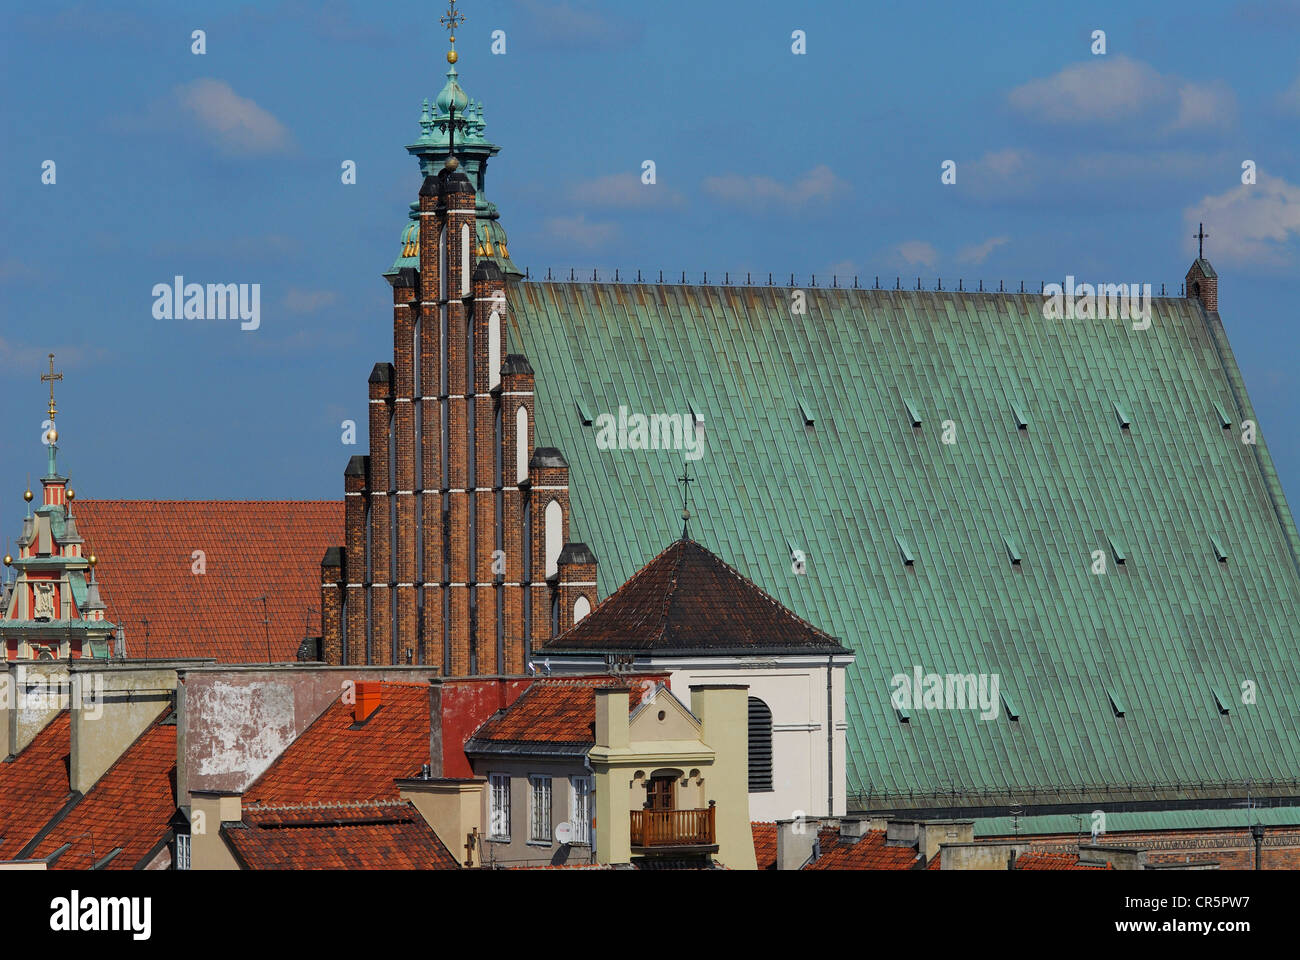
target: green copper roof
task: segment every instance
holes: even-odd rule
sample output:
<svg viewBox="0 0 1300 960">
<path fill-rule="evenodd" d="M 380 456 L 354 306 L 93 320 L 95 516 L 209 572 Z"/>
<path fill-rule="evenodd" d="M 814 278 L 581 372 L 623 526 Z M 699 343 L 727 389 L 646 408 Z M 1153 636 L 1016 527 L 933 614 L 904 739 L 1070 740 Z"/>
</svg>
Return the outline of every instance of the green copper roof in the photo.
<svg viewBox="0 0 1300 960">
<path fill-rule="evenodd" d="M 1259 823 L 1267 826 L 1300 825 L 1300 806 L 1275 807 L 1124 812 L 1104 811 L 1106 832 L 1099 839 L 1099 843 L 1106 843 L 1106 837 L 1116 833 L 1133 832 L 1243 828 Z M 976 818 L 974 825 L 975 836 L 980 838 L 1061 834 L 1080 834 L 1087 840 L 1091 833 L 1092 813 L 1068 814 L 1012 817 L 1008 816 Z"/>
<path fill-rule="evenodd" d="M 405 149 L 419 160 L 422 177 L 438 175 L 449 153 L 450 140 L 448 125 L 450 104 L 455 103 L 457 118 L 465 121 L 465 129 L 455 132 L 455 153 L 476 192 L 477 245 L 476 259 L 494 261 L 508 277 L 522 277 L 523 273 L 510 258 L 505 230 L 500 226 L 498 207 L 486 198 L 486 171 L 488 160 L 499 152 L 500 147 L 487 139 L 483 102 L 469 99 L 459 84 L 457 71 L 452 67 L 447 74 L 447 82 L 431 107 L 427 97 L 423 102 L 419 121 L 421 136 Z M 401 254 L 385 275 L 392 276 L 405 267 L 419 268 L 418 249 L 418 204 L 412 204 L 409 223 L 403 228 Z"/>
<path fill-rule="evenodd" d="M 682 452 L 600 449 L 595 442 L 602 413 L 697 413 L 704 418 L 704 456 L 692 466 L 690 534 L 780 601 L 857 652 L 848 680 L 848 782 L 851 808 L 990 803 L 1105 799 L 1107 788 L 1154 799 L 1215 793 L 1284 792 L 1278 781 L 1300 781 L 1300 739 L 1294 735 L 1300 692 L 1300 541 L 1266 450 L 1221 427 L 1217 403 L 1238 422 L 1254 416 L 1217 316 L 1184 299 L 1156 299 L 1150 330 L 1111 320 L 1044 320 L 1037 295 L 809 289 L 807 315 L 790 315 L 791 291 L 780 288 L 531 283 L 513 289 L 509 351 L 525 354 L 537 373 L 536 444 L 559 447 L 571 467 L 571 540 L 588 543 L 599 558 L 600 593 L 607 595 L 680 534 Z M 1000 710 L 992 720 L 969 710 L 893 709 L 891 676 L 923 672 L 998 675 Z M 1236 698 L 1226 716 L 1216 707 L 1216 688 Z M 804 573 L 794 573 L 790 543 L 805 553 Z M 1240 703 L 1246 680 L 1256 683 L 1257 703 Z M 1116 423 L 1115 403 L 1132 418 L 1128 430 Z M 1097 551 L 1106 558 L 1105 574 L 1093 574 Z M 1216 560 L 1212 536 L 1230 557 Z M 1122 541 L 1123 565 L 1110 555 Z"/>
</svg>

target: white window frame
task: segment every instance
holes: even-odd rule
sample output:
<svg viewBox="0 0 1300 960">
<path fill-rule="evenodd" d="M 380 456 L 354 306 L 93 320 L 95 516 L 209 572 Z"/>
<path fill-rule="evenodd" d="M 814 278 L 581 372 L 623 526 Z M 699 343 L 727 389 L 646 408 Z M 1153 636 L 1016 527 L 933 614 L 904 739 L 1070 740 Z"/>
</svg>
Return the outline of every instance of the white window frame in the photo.
<svg viewBox="0 0 1300 960">
<path fill-rule="evenodd" d="M 186 833 L 176 833 L 175 838 L 175 849 L 176 859 L 172 869 L 179 870 L 191 870 L 191 835 Z"/>
<path fill-rule="evenodd" d="M 575 775 L 570 777 L 571 798 L 570 815 L 571 844 L 591 845 L 593 832 L 591 828 L 594 814 L 595 786 L 594 777 L 589 775 Z"/>
<path fill-rule="evenodd" d="M 553 786 L 552 777 L 548 775 L 529 775 L 529 843 L 551 845 L 554 841 L 553 810 Z"/>
<path fill-rule="evenodd" d="M 511 778 L 508 774 L 490 773 L 489 778 L 489 840 L 509 841 L 511 837 L 511 807 L 510 800 Z"/>
</svg>

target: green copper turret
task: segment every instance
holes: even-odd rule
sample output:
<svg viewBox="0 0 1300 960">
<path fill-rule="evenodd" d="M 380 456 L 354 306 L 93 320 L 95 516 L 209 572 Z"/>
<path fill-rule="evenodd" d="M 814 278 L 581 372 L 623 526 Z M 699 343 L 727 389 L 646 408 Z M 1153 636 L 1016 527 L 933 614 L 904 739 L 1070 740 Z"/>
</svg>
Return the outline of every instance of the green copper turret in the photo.
<svg viewBox="0 0 1300 960">
<path fill-rule="evenodd" d="M 465 127 L 455 133 L 455 152 L 462 169 L 474 185 L 476 193 L 477 241 L 476 260 L 492 260 L 508 278 L 521 278 L 523 273 L 510 258 L 505 229 L 500 225 L 498 208 L 485 197 L 485 176 L 488 159 L 496 155 L 501 147 L 486 140 L 483 103 L 469 98 L 459 83 L 458 74 L 453 64 L 447 72 L 445 85 L 432 103 L 427 98 L 423 101 L 419 123 L 421 130 L 420 138 L 405 148 L 419 161 L 422 177 L 438 175 L 449 153 L 449 134 L 445 123 L 454 104 L 456 118 L 465 120 Z M 401 253 L 385 276 L 393 276 L 403 267 L 419 268 L 418 203 L 412 203 L 408 221 L 403 230 Z M 439 129 L 438 122 L 442 120 L 444 129 Z"/>
</svg>

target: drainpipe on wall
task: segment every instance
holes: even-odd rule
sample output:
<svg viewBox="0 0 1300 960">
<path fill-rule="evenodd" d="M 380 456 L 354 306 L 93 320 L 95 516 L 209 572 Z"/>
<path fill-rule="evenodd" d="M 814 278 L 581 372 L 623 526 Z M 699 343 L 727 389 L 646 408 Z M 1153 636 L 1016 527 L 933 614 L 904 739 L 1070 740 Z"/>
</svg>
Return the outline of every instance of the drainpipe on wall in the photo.
<svg viewBox="0 0 1300 960">
<path fill-rule="evenodd" d="M 833 655 L 828 655 L 827 675 L 827 743 L 828 783 L 828 816 L 834 817 L 834 771 L 833 758 L 834 754 L 833 695 Z"/>
<path fill-rule="evenodd" d="M 1262 869 L 1262 843 L 1264 835 L 1264 828 L 1262 824 L 1256 824 L 1251 827 L 1251 833 L 1254 840 L 1255 850 L 1255 860 L 1254 869 L 1258 870 Z"/>
<path fill-rule="evenodd" d="M 589 821 L 587 827 L 589 845 L 589 853 L 588 862 L 593 864 L 598 863 L 595 824 Z M 583 764 L 589 775 L 593 786 L 592 793 L 588 802 L 594 807 L 595 803 L 595 774 L 590 762 L 588 754 L 583 754 Z M 570 782 L 570 791 L 573 786 Z M 571 800 L 571 810 L 573 805 Z"/>
</svg>

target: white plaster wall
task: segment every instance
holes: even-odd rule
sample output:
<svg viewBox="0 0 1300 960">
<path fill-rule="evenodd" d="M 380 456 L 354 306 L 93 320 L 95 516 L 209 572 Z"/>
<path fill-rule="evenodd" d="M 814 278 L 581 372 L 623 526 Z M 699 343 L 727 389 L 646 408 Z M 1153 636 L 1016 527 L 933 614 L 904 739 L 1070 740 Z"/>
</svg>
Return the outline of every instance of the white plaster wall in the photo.
<svg viewBox="0 0 1300 960">
<path fill-rule="evenodd" d="M 673 691 L 686 692 L 693 683 L 732 683 L 748 685 L 750 696 L 761 698 L 772 710 L 773 734 L 773 791 L 749 794 L 751 822 L 827 815 L 826 666 L 773 665 L 748 668 L 693 666 L 672 671 L 671 684 Z M 843 814 L 845 781 L 844 670 L 834 668 L 834 687 L 832 698 L 835 712 L 835 813 Z"/>
</svg>

